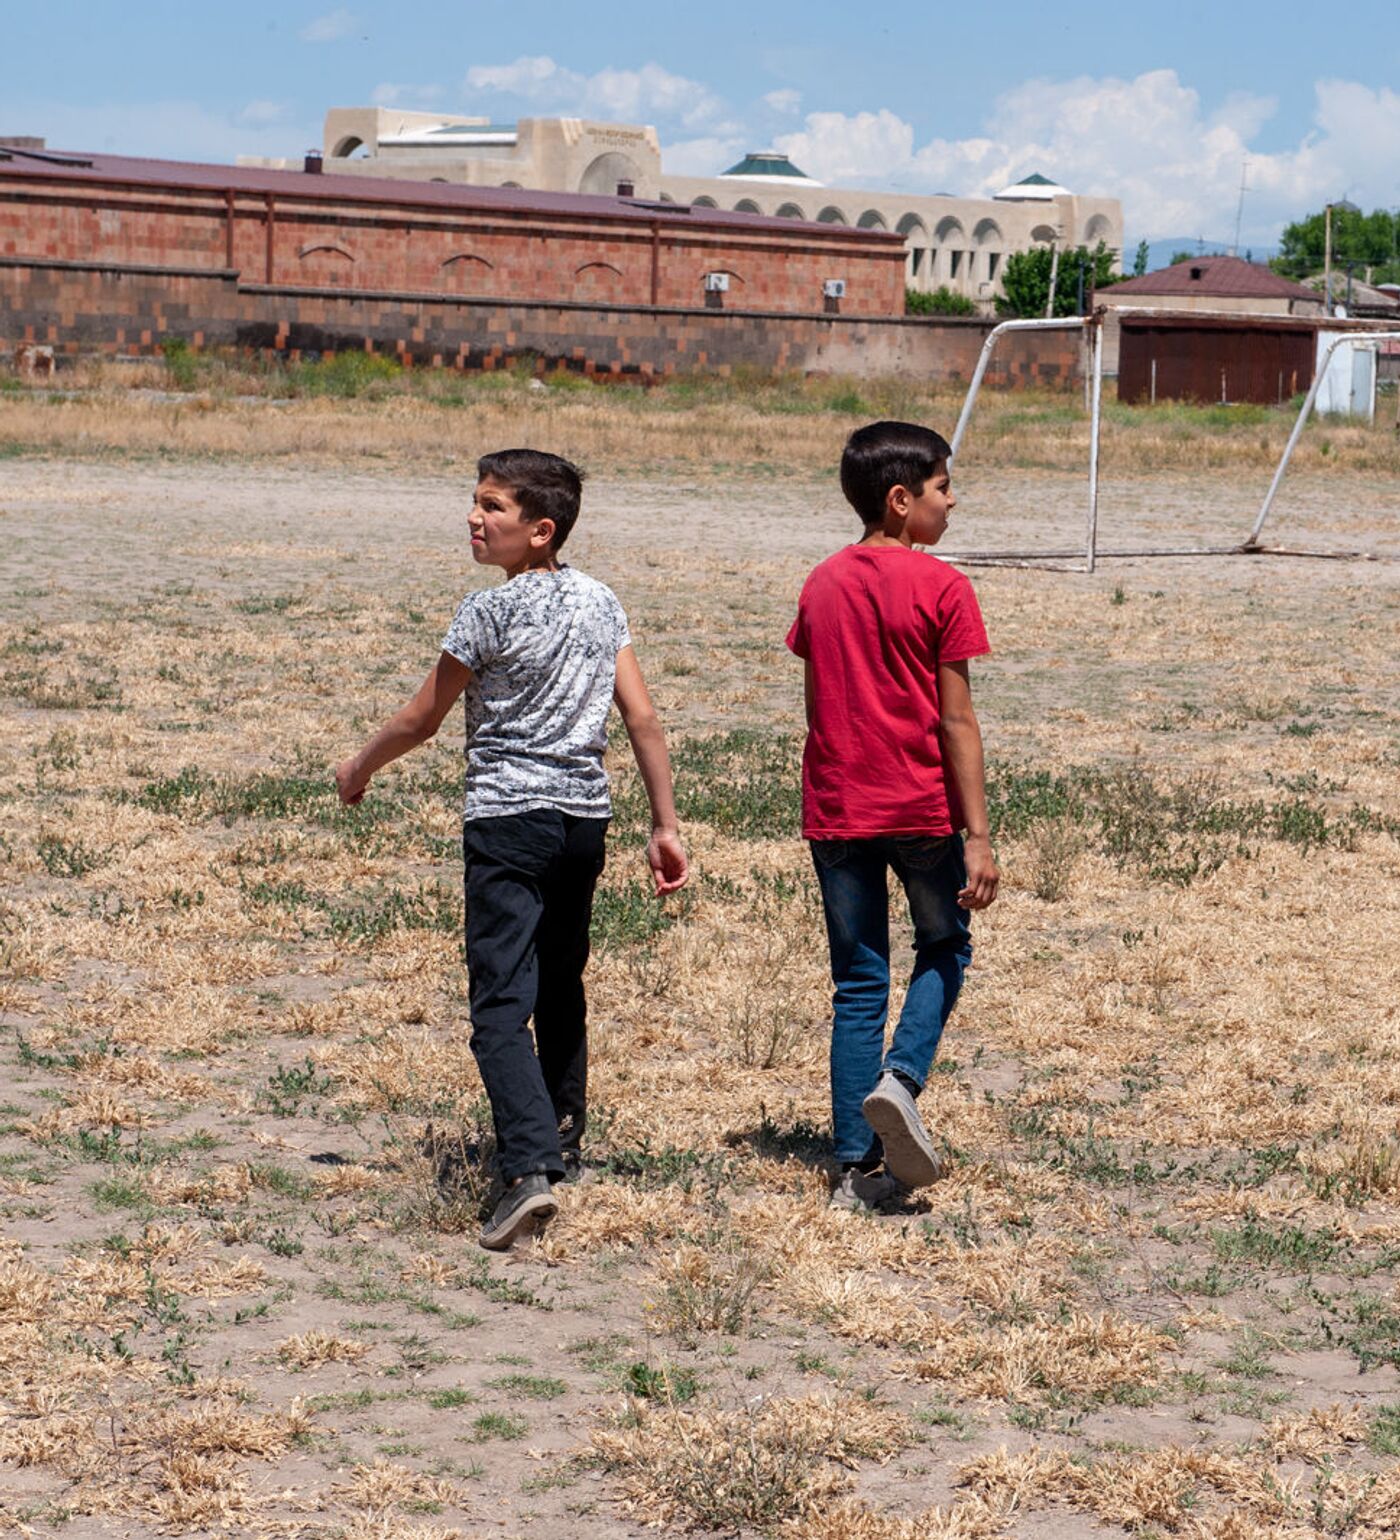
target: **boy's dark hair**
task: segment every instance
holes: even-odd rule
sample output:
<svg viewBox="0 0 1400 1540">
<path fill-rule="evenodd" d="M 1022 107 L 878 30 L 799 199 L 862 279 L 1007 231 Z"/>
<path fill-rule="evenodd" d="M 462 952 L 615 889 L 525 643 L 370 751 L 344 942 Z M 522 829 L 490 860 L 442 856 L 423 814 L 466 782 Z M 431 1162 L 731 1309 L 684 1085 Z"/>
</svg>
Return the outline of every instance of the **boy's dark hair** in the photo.
<svg viewBox="0 0 1400 1540">
<path fill-rule="evenodd" d="M 867 526 L 883 522 L 887 496 L 892 486 L 902 485 L 915 496 L 921 495 L 925 482 L 937 473 L 951 457 L 951 447 L 941 435 L 921 425 L 894 421 L 880 421 L 855 430 L 848 439 L 841 460 L 840 481 L 844 496 Z"/>
<path fill-rule="evenodd" d="M 551 548 L 557 551 L 565 542 L 579 514 L 583 474 L 575 465 L 560 456 L 527 448 L 517 448 L 488 453 L 477 462 L 478 479 L 490 477 L 509 489 L 519 503 L 526 517 L 532 520 L 549 518 L 556 526 Z"/>
</svg>

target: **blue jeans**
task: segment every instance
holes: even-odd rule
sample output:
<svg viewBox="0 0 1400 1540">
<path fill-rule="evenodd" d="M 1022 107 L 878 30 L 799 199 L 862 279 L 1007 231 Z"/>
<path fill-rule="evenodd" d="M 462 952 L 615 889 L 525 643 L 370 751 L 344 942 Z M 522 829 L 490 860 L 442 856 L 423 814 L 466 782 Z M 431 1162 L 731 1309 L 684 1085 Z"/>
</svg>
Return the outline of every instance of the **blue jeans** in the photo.
<svg viewBox="0 0 1400 1540">
<path fill-rule="evenodd" d="M 956 902 L 966 877 L 961 835 L 944 836 L 894 836 L 854 840 L 812 840 L 811 847 L 824 905 L 834 986 L 831 1073 L 835 1155 L 844 1165 L 878 1159 L 879 1141 L 862 1114 L 862 1104 L 884 1069 L 898 1070 L 922 1088 L 928 1076 L 944 1027 L 956 1001 L 972 953 L 967 911 Z M 889 916 L 887 870 L 892 867 L 906 893 L 914 929 L 915 961 L 903 1008 L 888 1054 L 883 1053 L 889 1001 Z"/>
</svg>

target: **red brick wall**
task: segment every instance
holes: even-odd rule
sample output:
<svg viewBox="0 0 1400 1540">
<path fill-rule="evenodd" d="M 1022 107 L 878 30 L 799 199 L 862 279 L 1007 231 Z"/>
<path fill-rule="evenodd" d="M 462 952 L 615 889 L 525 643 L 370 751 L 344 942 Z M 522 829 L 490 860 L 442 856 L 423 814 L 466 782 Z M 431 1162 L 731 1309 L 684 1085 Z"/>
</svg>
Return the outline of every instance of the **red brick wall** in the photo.
<svg viewBox="0 0 1400 1540">
<path fill-rule="evenodd" d="M 349 293 L 333 285 L 317 290 L 244 283 L 235 274 L 174 269 L 140 270 L 93 262 L 36 261 L 0 256 L 0 351 L 27 341 L 53 345 L 62 354 L 151 352 L 167 337 L 181 337 L 192 344 L 294 353 L 367 349 L 427 365 L 494 370 L 526 359 L 540 370 L 563 367 L 598 375 L 656 378 L 701 371 L 725 373 L 735 368 L 873 376 L 898 374 L 953 383 L 969 379 L 992 321 L 946 318 L 915 319 L 607 304 L 536 304 L 477 297 L 469 287 L 490 277 L 463 263 L 457 291 L 436 297 L 380 292 Z M 1081 346 L 1077 332 L 1010 332 L 994 354 L 989 384 L 1066 386 L 1082 379 Z"/>
<path fill-rule="evenodd" d="M 231 219 L 222 192 L 48 182 L 33 174 L 0 182 L 0 255 L 200 269 L 234 268 L 245 282 L 428 294 L 483 294 L 511 300 L 603 302 L 630 305 L 698 306 L 703 303 L 703 278 L 711 270 L 731 273 L 727 307 L 810 313 L 821 309 L 823 280 L 845 278 L 844 314 L 900 316 L 904 301 L 903 249 L 841 228 L 743 231 L 628 219 L 566 219 L 526 210 L 510 213 L 372 204 L 237 194 Z"/>
</svg>

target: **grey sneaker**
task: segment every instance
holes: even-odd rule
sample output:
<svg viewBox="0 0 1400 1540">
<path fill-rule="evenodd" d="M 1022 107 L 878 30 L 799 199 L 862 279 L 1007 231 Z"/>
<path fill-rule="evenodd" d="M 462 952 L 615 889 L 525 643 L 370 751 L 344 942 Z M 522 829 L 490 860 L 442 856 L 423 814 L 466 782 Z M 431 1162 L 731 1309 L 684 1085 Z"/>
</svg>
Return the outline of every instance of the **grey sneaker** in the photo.
<svg viewBox="0 0 1400 1540">
<path fill-rule="evenodd" d="M 931 1185 L 944 1175 L 946 1167 L 944 1159 L 935 1148 L 920 1119 L 914 1099 L 892 1072 L 886 1070 L 861 1106 L 865 1118 L 881 1140 L 886 1168 L 894 1176 L 911 1188 Z"/>
<path fill-rule="evenodd" d="M 889 1202 L 903 1197 L 909 1189 L 886 1172 L 863 1173 L 856 1166 L 843 1169 L 830 1198 L 829 1207 L 834 1210 L 853 1212 L 870 1212 Z"/>
<path fill-rule="evenodd" d="M 530 1173 L 505 1191 L 489 1221 L 480 1233 L 479 1242 L 484 1249 L 506 1250 L 522 1235 L 536 1233 L 557 1211 L 558 1205 L 552 1194 L 549 1178 L 545 1173 Z"/>
</svg>

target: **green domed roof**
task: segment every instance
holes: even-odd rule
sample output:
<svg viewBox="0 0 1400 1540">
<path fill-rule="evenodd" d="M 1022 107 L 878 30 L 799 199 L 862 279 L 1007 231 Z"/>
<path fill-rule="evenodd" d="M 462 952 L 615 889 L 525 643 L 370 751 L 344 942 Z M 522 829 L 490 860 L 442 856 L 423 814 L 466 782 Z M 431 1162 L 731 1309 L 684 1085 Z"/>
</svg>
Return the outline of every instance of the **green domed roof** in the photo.
<svg viewBox="0 0 1400 1540">
<path fill-rule="evenodd" d="M 749 153 L 742 160 L 721 174 L 729 176 L 790 177 L 808 180 L 806 174 L 796 167 L 786 155 L 778 152 L 766 151 Z"/>
</svg>

